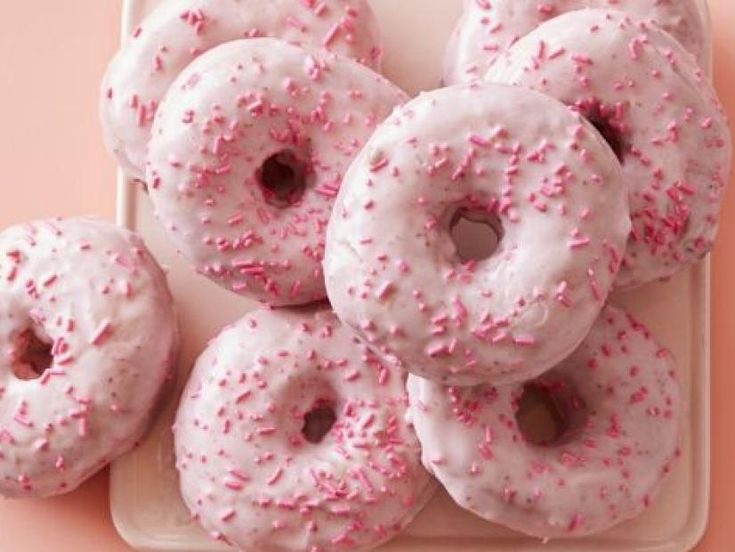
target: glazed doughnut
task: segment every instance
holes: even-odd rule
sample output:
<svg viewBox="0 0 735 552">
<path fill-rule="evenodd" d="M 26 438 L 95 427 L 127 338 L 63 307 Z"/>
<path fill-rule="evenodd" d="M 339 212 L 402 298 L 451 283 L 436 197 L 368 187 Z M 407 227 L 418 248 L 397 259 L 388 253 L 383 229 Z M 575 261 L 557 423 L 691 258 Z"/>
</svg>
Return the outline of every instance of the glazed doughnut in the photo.
<svg viewBox="0 0 735 552">
<path fill-rule="evenodd" d="M 463 14 L 451 38 L 445 60 L 444 83 L 451 84 L 481 78 L 487 70 L 510 46 L 546 21 L 567 12 L 587 8 L 610 8 L 624 11 L 634 17 L 653 21 L 679 41 L 696 59 L 699 64 L 708 71 L 711 61 L 712 41 L 707 13 L 698 5 L 698 0 L 492 0 L 465 0 Z"/>
<path fill-rule="evenodd" d="M 163 272 L 138 237 L 111 224 L 93 219 L 53 219 L 11 227 L 0 234 L 0 372 L 0 495 L 7 497 L 45 497 L 71 491 L 111 461 L 129 451 L 143 437 L 165 383 L 170 377 L 177 350 L 178 333 L 172 301 Z"/>
<path fill-rule="evenodd" d="M 726 116 L 710 84 L 703 80 L 680 45 L 667 34 L 648 24 L 634 22 L 622 12 L 602 10 L 582 10 L 563 15 L 544 24 L 515 44 L 488 72 L 488 80 L 537 89 L 573 107 L 591 120 L 605 136 L 622 161 L 625 179 L 629 187 L 633 229 L 621 271 L 616 283 L 617 287 L 630 287 L 670 276 L 705 256 L 711 248 L 717 229 L 721 198 L 730 174 L 732 146 Z"/>
<path fill-rule="evenodd" d="M 382 356 L 400 362 L 411 372 L 445 384 L 513 383 L 538 376 L 574 351 L 598 316 L 617 271 L 630 227 L 626 194 L 618 161 L 597 132 L 582 118 L 554 100 L 536 92 L 480 83 L 451 87 L 423 95 L 396 111 L 374 135 L 347 173 L 327 234 L 325 270 L 329 298 L 338 316 Z M 467 221 L 485 229 L 484 242 L 500 241 L 494 250 L 466 252 L 455 230 Z"/>
<path fill-rule="evenodd" d="M 102 84 L 100 110 L 106 145 L 130 178 L 144 179 L 146 151 L 156 110 L 170 86 L 183 69 L 199 55 L 216 46 L 237 39 L 270 36 L 297 44 L 312 44 L 360 61 L 378 69 L 380 65 L 381 51 L 376 20 L 366 0 L 167 0 L 149 15 L 128 40 L 111 63 Z"/>
<path fill-rule="evenodd" d="M 587 339 L 571 357 L 534 382 L 524 385 L 502 387 L 446 388 L 411 375 L 408 385 L 411 403 L 410 414 L 423 447 L 422 459 L 459 505 L 481 517 L 539 538 L 574 537 L 600 532 L 642 513 L 655 497 L 678 455 L 681 403 L 672 360 L 667 351 L 661 348 L 642 324 L 621 310 L 607 306 Z M 531 385 L 555 405 L 563 426 L 552 440 L 535 444 L 527 440 L 517 419 L 519 404 Z"/>
<path fill-rule="evenodd" d="M 247 552 L 294 551 L 367 550 L 399 534 L 433 495 L 436 485 L 420 463 L 420 448 L 413 429 L 405 422 L 407 404 L 404 372 L 381 364 L 328 310 L 301 310 L 258 311 L 240 320 L 215 338 L 197 361 L 179 407 L 174 428 L 175 445 L 182 495 L 192 514 L 211 536 Z"/>
<path fill-rule="evenodd" d="M 213 49 L 189 66 L 172 86 L 156 117 L 149 149 L 148 183 L 156 214 L 181 252 L 199 271 L 227 289 L 277 306 L 309 303 L 325 298 L 322 263 L 325 230 L 344 172 L 379 122 L 407 98 L 403 92 L 367 67 L 316 48 L 302 49 L 273 38 L 235 41 Z"/>
</svg>

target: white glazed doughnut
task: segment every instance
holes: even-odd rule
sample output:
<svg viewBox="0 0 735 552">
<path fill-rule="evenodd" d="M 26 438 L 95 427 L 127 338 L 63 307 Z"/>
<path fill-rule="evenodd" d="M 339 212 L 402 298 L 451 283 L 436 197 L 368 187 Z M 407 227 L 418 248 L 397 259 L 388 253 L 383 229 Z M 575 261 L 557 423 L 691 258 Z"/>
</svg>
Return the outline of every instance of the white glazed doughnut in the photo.
<svg viewBox="0 0 735 552">
<path fill-rule="evenodd" d="M 111 224 L 93 219 L 56 219 L 15 226 L 0 233 L 0 467 L 0 495 L 8 497 L 30 497 L 49 496 L 71 491 L 108 463 L 132 448 L 144 435 L 158 399 L 170 374 L 177 349 L 177 328 L 172 301 L 163 272 L 138 237 Z"/>
<path fill-rule="evenodd" d="M 303 49 L 272 38 L 235 41 L 211 50 L 188 67 L 171 88 L 156 117 L 150 147 L 148 171 L 149 188 L 157 216 L 183 255 L 202 273 L 229 290 L 278 306 L 308 303 L 325 298 L 322 267 L 325 231 L 344 172 L 375 128 L 406 97 L 403 92 L 367 67 L 315 48 Z"/>
<path fill-rule="evenodd" d="M 436 485 L 420 463 L 420 448 L 413 429 L 406 423 L 407 399 L 404 372 L 381 364 L 328 310 L 256 311 L 223 331 L 198 359 L 179 407 L 174 428 L 175 444 L 182 495 L 194 518 L 215 538 L 245 551 L 314 552 L 370 549 L 400 533 L 432 496 Z"/>
<path fill-rule="evenodd" d="M 346 175 L 327 233 L 325 268 L 329 298 L 340 319 L 383 356 L 395 358 L 413 373 L 441 382 L 462 385 L 517 382 L 537 376 L 566 357 L 578 346 L 597 317 L 615 277 L 630 227 L 626 194 L 617 160 L 597 132 L 582 118 L 554 100 L 536 92 L 476 83 L 429 92 L 397 110 L 374 135 Z M 486 223 L 501 240 L 495 253 L 463 256 L 462 241 L 452 235 L 463 219 Z"/>
<path fill-rule="evenodd" d="M 143 21 L 110 64 L 102 84 L 100 110 L 106 145 L 130 178 L 144 179 L 146 151 L 156 110 L 172 83 L 182 70 L 200 54 L 223 43 L 239 39 L 270 36 L 297 44 L 314 44 L 379 69 L 381 54 L 377 24 L 373 13 L 366 0 L 166 0 Z"/>
<path fill-rule="evenodd" d="M 609 8 L 624 11 L 639 19 L 651 20 L 668 32 L 693 54 L 701 67 L 709 70 L 712 42 L 707 15 L 699 5 L 700 0 L 464 0 L 464 11 L 450 41 L 445 60 L 445 83 L 451 84 L 483 77 L 487 70 L 510 46 L 546 21 L 567 12 L 587 8 Z"/>
<path fill-rule="evenodd" d="M 644 512 L 656 495 L 678 455 L 681 403 L 672 360 L 639 321 L 620 310 L 608 306 L 581 347 L 568 359 L 530 385 L 556 404 L 563 429 L 549 444 L 534 444 L 526 439 L 516 418 L 524 386 L 461 388 L 446 388 L 413 376 L 409 378 L 410 414 L 423 448 L 422 459 L 459 505 L 486 519 L 539 538 L 581 536 L 602 531 Z"/>
<path fill-rule="evenodd" d="M 630 287 L 670 276 L 702 258 L 710 249 L 716 234 L 721 198 L 730 174 L 732 146 L 726 116 L 710 84 L 702 79 L 686 52 L 671 37 L 654 26 L 634 22 L 622 12 L 602 10 L 582 10 L 563 15 L 544 24 L 515 44 L 488 72 L 488 80 L 537 89 L 577 109 L 601 130 L 621 158 L 626 183 L 629 187 L 633 230 L 616 286 Z"/>
</svg>

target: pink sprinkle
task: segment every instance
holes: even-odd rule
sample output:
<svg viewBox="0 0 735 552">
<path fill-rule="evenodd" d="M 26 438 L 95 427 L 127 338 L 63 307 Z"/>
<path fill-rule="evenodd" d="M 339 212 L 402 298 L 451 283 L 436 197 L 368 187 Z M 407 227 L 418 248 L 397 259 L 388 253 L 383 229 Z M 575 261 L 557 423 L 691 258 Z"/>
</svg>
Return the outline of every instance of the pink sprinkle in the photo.
<svg viewBox="0 0 735 552">
<path fill-rule="evenodd" d="M 305 24 L 293 15 L 286 15 L 286 23 L 300 31 L 305 32 L 307 28 Z"/>
<path fill-rule="evenodd" d="M 143 104 L 139 104 L 137 111 L 137 124 L 140 128 L 146 126 L 147 116 L 147 107 Z"/>
<path fill-rule="evenodd" d="M 389 162 L 387 158 L 384 157 L 371 164 L 370 169 L 371 172 L 377 172 L 384 168 L 388 165 Z"/>
<path fill-rule="evenodd" d="M 327 47 L 334 41 L 340 30 L 340 23 L 335 23 L 330 29 L 324 37 L 322 41 L 322 46 Z"/>
<path fill-rule="evenodd" d="M 282 475 L 283 471 L 284 470 L 280 467 L 279 466 L 267 481 L 267 485 L 271 486 L 278 482 Z"/>
<path fill-rule="evenodd" d="M 591 239 L 587 237 L 580 237 L 568 242 L 569 248 L 574 249 L 581 248 L 587 246 L 591 243 Z"/>
<path fill-rule="evenodd" d="M 366 429 L 370 427 L 373 423 L 375 419 L 375 415 L 374 413 L 370 413 L 363 421 L 360 425 L 361 429 Z"/>
<path fill-rule="evenodd" d="M 0 431 L 0 442 L 5 441 L 10 444 L 12 445 L 16 443 L 16 441 L 13 435 L 8 431 L 4 429 L 3 429 L 1 430 Z"/>
<path fill-rule="evenodd" d="M 532 336 L 527 335 L 518 336 L 514 337 L 514 343 L 521 346 L 532 346 L 536 344 L 536 339 Z"/>
<path fill-rule="evenodd" d="M 376 295 L 378 299 L 382 301 L 391 295 L 394 290 L 394 286 L 393 286 L 392 282 L 385 282 L 379 289 Z"/>
<path fill-rule="evenodd" d="M 475 145 L 483 147 L 489 145 L 490 141 L 477 134 L 472 134 L 469 139 L 470 142 Z"/>
<path fill-rule="evenodd" d="M 228 470 L 228 473 L 234 477 L 244 482 L 248 482 L 250 481 L 250 477 L 242 471 L 236 468 L 232 468 Z"/>
<path fill-rule="evenodd" d="M 231 490 L 235 491 L 239 491 L 243 489 L 243 487 L 242 483 L 235 481 L 231 480 L 227 480 L 224 484 L 225 487 Z"/>
<path fill-rule="evenodd" d="M 580 526 L 583 520 L 582 516 L 578 513 L 573 516 L 573 517 L 570 522 L 568 528 L 569 531 L 572 532 Z"/>
<path fill-rule="evenodd" d="M 33 427 L 33 423 L 27 420 L 17 413 L 15 416 L 14 414 L 13 420 L 17 423 L 25 427 L 29 428 Z"/>
<path fill-rule="evenodd" d="M 631 59 L 635 61 L 639 59 L 640 55 L 640 51 L 642 46 L 640 38 L 635 38 L 630 41 L 628 45 L 629 54 Z"/>
<path fill-rule="evenodd" d="M 82 437 L 86 437 L 88 434 L 88 424 L 86 416 L 85 418 L 81 418 L 79 421 L 79 435 Z"/>
<path fill-rule="evenodd" d="M 387 369 L 383 368 L 381 368 L 378 378 L 378 384 L 382 386 L 386 384 L 389 378 L 389 373 Z"/>
<path fill-rule="evenodd" d="M 360 378 L 360 372 L 357 370 L 353 370 L 353 371 L 346 375 L 344 379 L 349 382 L 355 381 L 356 380 Z"/>
<path fill-rule="evenodd" d="M 251 396 L 252 393 L 251 390 L 245 390 L 236 397 L 235 404 L 238 404 L 242 402 Z"/>
<path fill-rule="evenodd" d="M 69 364 L 75 360 L 75 357 L 70 353 L 68 353 L 55 359 L 55 364 L 62 366 Z"/>
<path fill-rule="evenodd" d="M 549 53 L 548 58 L 550 59 L 554 59 L 562 55 L 566 52 L 566 48 L 560 47 L 555 50 Z"/>
<path fill-rule="evenodd" d="M 90 344 L 96 346 L 100 345 L 106 340 L 110 333 L 112 326 L 111 322 L 109 320 L 105 320 L 95 331 L 92 336 L 90 340 Z"/>
<path fill-rule="evenodd" d="M 603 301 L 603 294 L 601 291 L 594 272 L 592 269 L 588 269 L 588 276 L 590 287 L 592 291 L 594 298 L 598 301 Z"/>
</svg>

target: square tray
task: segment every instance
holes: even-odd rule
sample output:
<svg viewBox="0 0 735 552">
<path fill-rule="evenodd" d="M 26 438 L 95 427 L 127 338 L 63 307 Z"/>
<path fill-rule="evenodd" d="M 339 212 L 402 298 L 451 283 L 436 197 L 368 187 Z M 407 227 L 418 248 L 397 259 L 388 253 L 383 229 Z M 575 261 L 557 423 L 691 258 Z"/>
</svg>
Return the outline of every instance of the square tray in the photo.
<svg viewBox="0 0 735 552">
<path fill-rule="evenodd" d="M 612 297 L 612 302 L 628 308 L 646 322 L 677 359 L 685 404 L 683 455 L 657 501 L 643 516 L 600 535 L 576 540 L 561 540 L 542 545 L 539 541 L 522 536 L 476 518 L 455 506 L 445 493 L 441 491 L 404 534 L 379 550 L 422 552 L 500 550 L 562 552 L 577 550 L 675 552 L 692 549 L 704 533 L 708 517 L 710 433 L 709 422 L 710 273 L 707 261 L 666 282 Z M 211 540 L 191 521 L 179 496 L 170 429 L 179 392 L 198 353 L 221 328 L 253 309 L 254 303 L 223 290 L 193 272 L 177 254 L 155 220 L 147 195 L 136 185 L 119 178 L 118 222 L 140 233 L 159 260 L 169 268 L 169 278 L 179 309 L 183 341 L 176 392 L 171 393 L 154 428 L 139 448 L 113 464 L 111 474 L 110 506 L 114 524 L 123 538 L 136 549 L 148 551 L 212 552 L 229 549 Z M 439 81 L 445 43 L 461 10 L 461 0 L 371 0 L 382 26 L 386 49 L 385 74 L 411 93 L 434 88 Z M 161 0 L 125 0 L 123 18 L 123 36 L 128 36 L 136 23 Z M 407 20 L 414 29 L 422 29 L 421 37 L 405 32 Z"/>
</svg>

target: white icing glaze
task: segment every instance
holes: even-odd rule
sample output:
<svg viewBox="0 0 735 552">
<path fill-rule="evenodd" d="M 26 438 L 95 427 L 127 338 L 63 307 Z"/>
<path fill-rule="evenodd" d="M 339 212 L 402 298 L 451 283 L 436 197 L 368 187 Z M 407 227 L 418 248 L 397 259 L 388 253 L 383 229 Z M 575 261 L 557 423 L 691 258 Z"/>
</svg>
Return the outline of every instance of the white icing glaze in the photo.
<svg viewBox="0 0 735 552">
<path fill-rule="evenodd" d="M 607 306 L 587 339 L 574 354 L 535 383 L 553 398 L 572 425 L 558 442 L 546 446 L 529 444 L 524 438 L 516 422 L 517 406 L 524 386 L 461 388 L 446 388 L 413 376 L 409 377 L 410 415 L 422 444 L 424 465 L 433 472 L 459 505 L 484 518 L 540 538 L 579 536 L 599 532 L 640 514 L 655 497 L 679 452 L 679 427 L 682 408 L 672 360 L 667 351 L 661 348 L 643 325 L 621 310 Z"/>
<path fill-rule="evenodd" d="M 624 11 L 639 19 L 650 19 L 667 31 L 695 56 L 701 67 L 709 68 L 712 41 L 705 15 L 694 0 L 465 0 L 463 14 L 451 38 L 445 60 L 445 81 L 448 85 L 483 77 L 488 69 L 510 46 L 543 23 L 566 12 L 587 8 L 610 8 Z"/>
<path fill-rule="evenodd" d="M 156 110 L 173 81 L 186 66 L 202 53 L 223 43 L 238 39 L 271 36 L 296 44 L 312 44 L 360 61 L 379 69 L 381 53 L 377 24 L 373 13 L 366 0 L 169 0 L 164 2 L 143 21 L 110 64 L 101 88 L 100 112 L 106 144 L 128 176 L 142 180 L 145 176 L 146 151 Z"/>
<path fill-rule="evenodd" d="M 626 194 L 617 160 L 597 132 L 584 119 L 545 95 L 504 86 L 472 84 L 429 92 L 397 110 L 376 132 L 347 173 L 327 234 L 325 269 L 329 298 L 340 319 L 385 357 L 395 357 L 411 372 L 437 381 L 459 385 L 516 382 L 535 377 L 570 354 L 582 340 L 597 317 L 615 276 L 630 227 Z M 462 263 L 448 229 L 457 211 L 464 208 L 476 215 L 493 217 L 504 234 L 496 253 L 483 261 Z"/>
<path fill-rule="evenodd" d="M 216 336 L 197 361 L 179 407 L 174 431 L 182 494 L 194 517 L 213 537 L 248 552 L 366 550 L 399 534 L 433 494 L 435 483 L 421 465 L 419 445 L 412 427 L 405 422 L 407 405 L 404 372 L 381 364 L 329 311 L 300 309 L 271 311 L 263 310 L 248 315 Z M 321 441 L 307 440 L 304 430 L 308 412 L 319 405 L 329 405 L 337 419 Z"/>
<path fill-rule="evenodd" d="M 563 15 L 544 24 L 515 44 L 487 73 L 488 80 L 537 89 L 602 121 L 618 146 L 625 179 L 629 187 L 633 230 L 616 287 L 630 287 L 670 276 L 709 253 L 716 234 L 721 198 L 731 171 L 731 138 L 725 114 L 711 86 L 689 62 L 690 56 L 667 34 L 648 24 L 635 22 L 621 12 L 602 10 L 582 10 Z"/>
<path fill-rule="evenodd" d="M 132 449 L 147 429 L 153 409 L 170 374 L 177 350 L 177 328 L 172 300 L 163 273 L 138 237 L 111 224 L 93 219 L 55 219 L 14 226 L 0 233 L 0 415 L 0 494 L 9 497 L 49 496 L 71 491 L 112 460 Z M 36 344 L 38 356 L 30 356 L 26 348 L 31 331 L 50 348 L 52 363 L 42 374 L 40 343 Z"/>
<path fill-rule="evenodd" d="M 315 48 L 304 49 L 273 39 L 255 39 L 232 42 L 209 51 L 186 69 L 175 82 L 157 114 L 150 146 L 148 180 L 156 214 L 183 255 L 203 274 L 232 291 L 278 306 L 308 303 L 325 298 L 322 268 L 325 229 L 344 173 L 377 124 L 407 98 L 402 91 L 366 67 Z M 303 195 L 279 204 L 273 202 L 259 175 L 266 160 L 284 150 L 298 159 L 306 178 Z"/>
</svg>

